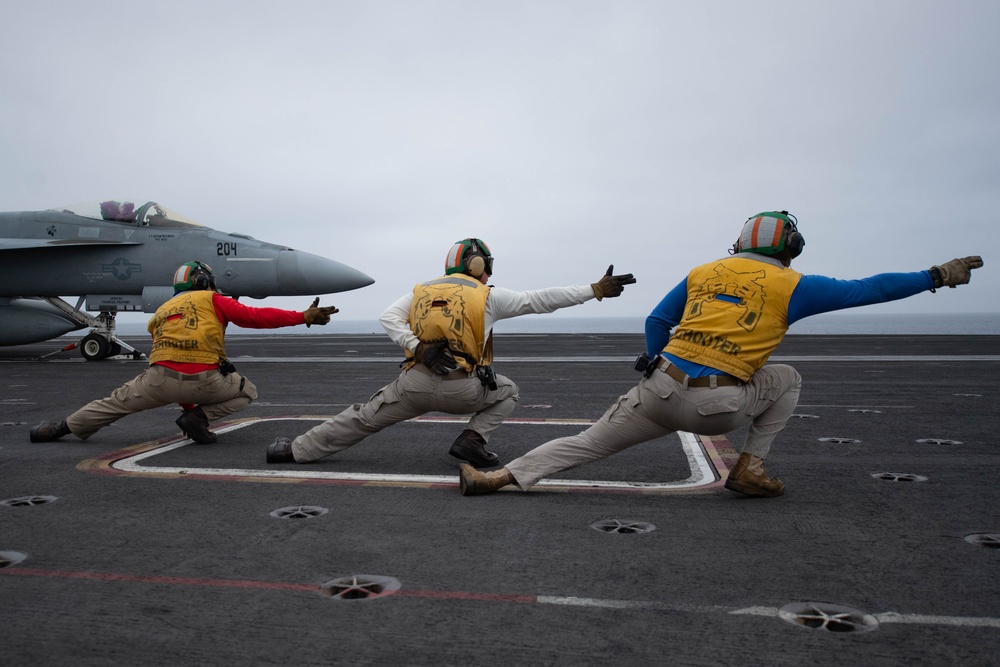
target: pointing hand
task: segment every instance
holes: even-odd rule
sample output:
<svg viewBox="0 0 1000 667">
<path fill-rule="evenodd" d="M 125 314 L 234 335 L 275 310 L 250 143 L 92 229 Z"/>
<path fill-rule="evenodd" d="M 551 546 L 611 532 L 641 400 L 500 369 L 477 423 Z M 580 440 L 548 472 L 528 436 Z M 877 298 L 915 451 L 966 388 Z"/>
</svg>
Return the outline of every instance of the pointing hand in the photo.
<svg viewBox="0 0 1000 667">
<path fill-rule="evenodd" d="M 625 285 L 631 284 L 635 284 L 636 280 L 632 274 L 613 275 L 613 264 L 608 267 L 606 274 L 596 283 L 592 284 L 596 298 L 601 301 L 604 297 L 612 298 L 619 296 L 623 291 Z"/>
<path fill-rule="evenodd" d="M 971 270 L 984 266 L 981 256 L 970 256 L 963 258 L 957 258 L 943 264 L 932 267 L 931 274 L 936 278 L 934 288 L 945 286 L 953 288 L 961 284 L 969 284 L 971 277 Z M 935 277 L 935 268 L 938 272 Z"/>
<path fill-rule="evenodd" d="M 330 321 L 330 316 L 340 311 L 334 306 L 323 307 L 319 307 L 320 298 L 316 297 L 310 307 L 303 311 L 303 315 L 307 328 L 313 324 L 324 325 Z"/>
</svg>

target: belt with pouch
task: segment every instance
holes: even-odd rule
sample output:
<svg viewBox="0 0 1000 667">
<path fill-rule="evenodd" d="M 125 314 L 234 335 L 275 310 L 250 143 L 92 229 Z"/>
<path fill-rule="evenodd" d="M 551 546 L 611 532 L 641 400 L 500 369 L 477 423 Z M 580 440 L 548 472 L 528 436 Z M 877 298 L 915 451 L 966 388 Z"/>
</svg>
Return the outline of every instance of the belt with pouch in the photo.
<svg viewBox="0 0 1000 667">
<path fill-rule="evenodd" d="M 731 375 L 723 374 L 691 378 L 668 360 L 661 356 L 656 363 L 656 370 L 664 373 L 678 382 L 688 387 L 699 388 L 713 388 L 723 386 L 739 386 L 745 383 L 741 380 Z"/>
<path fill-rule="evenodd" d="M 412 366 L 410 370 L 416 370 L 424 374 L 439 378 L 443 380 L 449 380 L 468 379 L 475 376 L 474 375 L 460 368 L 443 375 L 438 375 L 421 363 L 417 362 Z"/>
<path fill-rule="evenodd" d="M 191 374 L 185 374 L 160 364 L 155 364 L 161 370 L 165 376 L 177 379 L 183 381 L 196 381 L 204 379 L 209 373 L 217 372 L 217 369 L 213 369 Z"/>
</svg>

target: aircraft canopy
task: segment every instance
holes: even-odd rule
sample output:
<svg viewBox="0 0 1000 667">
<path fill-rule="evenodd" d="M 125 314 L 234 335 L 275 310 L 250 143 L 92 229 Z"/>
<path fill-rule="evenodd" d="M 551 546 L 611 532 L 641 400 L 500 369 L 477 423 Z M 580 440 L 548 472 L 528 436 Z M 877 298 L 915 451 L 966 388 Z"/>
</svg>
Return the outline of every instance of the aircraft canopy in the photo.
<svg viewBox="0 0 1000 667">
<path fill-rule="evenodd" d="M 127 223 L 139 226 L 166 227 L 191 226 L 204 226 L 192 220 L 155 202 L 149 201 L 141 204 L 131 200 L 106 200 L 70 205 L 51 210 L 66 212 L 92 219 Z"/>
</svg>

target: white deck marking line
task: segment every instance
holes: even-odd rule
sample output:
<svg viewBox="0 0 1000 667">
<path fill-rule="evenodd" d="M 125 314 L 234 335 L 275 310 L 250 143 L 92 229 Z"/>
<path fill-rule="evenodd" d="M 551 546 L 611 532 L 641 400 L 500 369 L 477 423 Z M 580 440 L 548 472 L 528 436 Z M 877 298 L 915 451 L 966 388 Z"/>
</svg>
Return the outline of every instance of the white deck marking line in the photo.
<svg viewBox="0 0 1000 667">
<path fill-rule="evenodd" d="M 872 615 L 881 623 L 922 624 L 956 626 L 995 627 L 1000 629 L 1000 618 L 944 616 L 916 614 L 901 614 L 894 612 L 883 612 Z"/>
<path fill-rule="evenodd" d="M 780 609 L 759 606 L 737 609 L 718 606 L 700 605 L 670 604 L 653 601 L 640 601 L 554 596 L 537 596 L 537 603 L 565 606 L 629 610 L 636 609 L 704 613 L 725 613 L 733 615 L 746 615 L 766 617 L 780 617 Z M 974 627 L 985 627 L 1000 628 L 1000 618 L 984 617 L 968 617 L 918 614 L 903 614 L 890 611 L 872 614 L 880 623 L 890 623 Z"/>
<path fill-rule="evenodd" d="M 916 406 L 910 405 L 864 405 L 842 404 L 798 404 L 796 409 L 805 408 L 849 408 L 886 409 L 912 409 Z"/>
<path fill-rule="evenodd" d="M 982 617 L 966 617 L 916 614 L 903 614 L 890 611 L 871 614 L 881 623 L 918 624 L 975 627 L 993 627 L 1000 628 L 1000 618 Z M 780 612 L 778 608 L 762 607 L 750 607 L 730 611 L 729 614 L 740 615 L 779 616 Z"/>
<path fill-rule="evenodd" d="M 848 362 L 904 362 L 908 363 L 945 362 L 1000 362 L 1000 355 L 914 355 L 904 356 L 852 355 L 850 356 L 771 356 L 769 362 L 821 362 L 825 363 Z M 239 356 L 230 360 L 236 363 L 343 363 L 347 364 L 364 363 L 389 363 L 398 366 L 400 358 L 383 356 L 373 357 L 289 356 L 285 357 L 255 356 Z M 526 356 L 522 357 L 495 357 L 495 363 L 627 363 L 631 365 L 634 361 L 634 357 L 614 356 Z M 64 359 L 51 359 L 46 363 L 88 363 L 83 358 L 66 358 Z M 23 363 L 23 359 L 0 359 L 0 363 Z"/>
<path fill-rule="evenodd" d="M 111 463 L 112 468 L 126 472 L 142 474 L 176 474 L 238 477 L 320 479 L 353 481 L 431 484 L 445 483 L 458 484 L 458 476 L 386 474 L 382 473 L 341 473 L 329 471 L 305 471 L 281 469 L 245 469 L 148 466 L 139 466 L 140 461 L 192 444 L 192 440 L 185 440 L 146 451 Z M 716 481 L 715 472 L 700 441 L 693 433 L 677 432 L 692 472 L 686 480 L 658 483 L 594 480 L 571 480 L 549 479 L 539 481 L 540 486 L 616 489 L 689 489 L 707 485 Z M 538 426 L 586 426 L 594 422 L 585 420 L 528 420 L 508 419 L 503 423 Z M 219 434 L 232 431 L 266 421 L 286 421 L 290 420 L 321 421 L 319 417 L 290 417 L 268 418 L 251 419 L 216 430 Z M 464 422 L 468 420 L 457 417 L 434 417 L 409 420 L 416 423 Z"/>
<path fill-rule="evenodd" d="M 332 403 L 323 403 L 319 404 L 313 403 L 277 403 L 261 401 L 254 401 L 251 407 L 294 407 L 325 408 L 344 408 L 353 404 L 351 403 L 340 404 Z"/>
<path fill-rule="evenodd" d="M 908 363 L 947 362 L 951 363 L 968 362 L 1000 362 L 1000 355 L 843 355 L 837 356 L 831 355 L 795 356 L 773 356 L 769 358 L 770 362 L 788 363 L 793 362 L 821 362 L 826 363 L 849 362 L 903 362 Z M 230 359 L 235 363 L 279 363 L 283 364 L 296 363 L 367 363 L 389 363 L 398 366 L 401 358 L 384 356 L 370 357 L 292 356 L 270 357 L 240 356 Z M 634 356 L 562 356 L 558 357 L 540 356 L 525 356 L 523 357 L 494 357 L 495 363 L 559 363 L 563 362 L 580 363 L 627 363 L 631 365 L 634 361 Z M 63 359 L 50 359 L 45 363 L 90 363 L 82 358 L 65 358 Z M 23 363 L 24 359 L 0 359 L 0 363 Z M 123 363 L 132 363 L 134 360 L 122 360 Z"/>
<path fill-rule="evenodd" d="M 777 363 L 798 362 L 959 362 L 990 362 L 1000 361 L 1000 355 L 827 355 L 796 355 L 792 356 L 771 356 L 768 361 Z M 302 356 L 275 357 L 259 356 L 239 356 L 230 360 L 237 363 L 391 363 L 398 366 L 401 358 L 384 356 L 374 357 L 370 356 L 360 357 Z M 594 362 L 605 363 L 634 363 L 634 356 L 505 356 L 494 358 L 494 363 L 559 363 L 563 362 L 580 363 Z"/>
</svg>

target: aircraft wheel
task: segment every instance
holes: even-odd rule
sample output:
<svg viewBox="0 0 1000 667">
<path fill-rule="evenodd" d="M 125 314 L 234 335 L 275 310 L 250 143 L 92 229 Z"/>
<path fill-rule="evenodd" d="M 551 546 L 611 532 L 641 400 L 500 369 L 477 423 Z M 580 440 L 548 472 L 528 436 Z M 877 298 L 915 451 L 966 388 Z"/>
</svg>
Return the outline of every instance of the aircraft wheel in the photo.
<svg viewBox="0 0 1000 667">
<path fill-rule="evenodd" d="M 81 353 L 84 358 L 89 361 L 94 361 L 103 359 L 108 356 L 110 349 L 110 342 L 105 338 L 97 334 L 90 334 L 82 339 L 80 346 Z"/>
<path fill-rule="evenodd" d="M 116 356 L 121 354 L 122 350 L 121 345 L 116 342 L 111 342 L 109 346 L 109 350 L 108 351 L 107 356 L 112 357 Z"/>
</svg>

